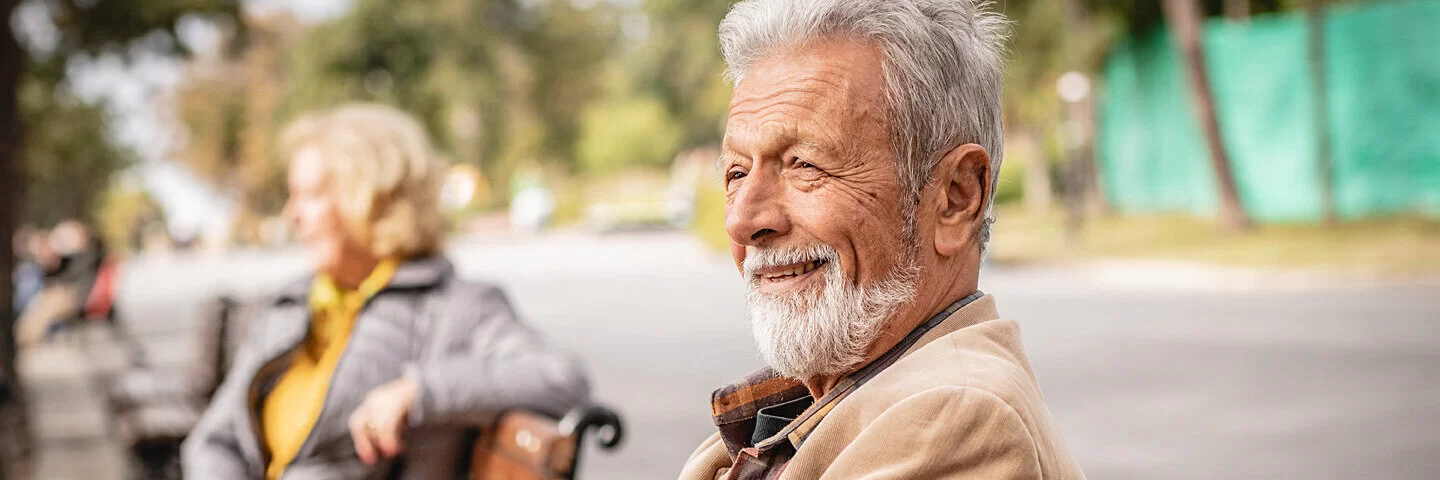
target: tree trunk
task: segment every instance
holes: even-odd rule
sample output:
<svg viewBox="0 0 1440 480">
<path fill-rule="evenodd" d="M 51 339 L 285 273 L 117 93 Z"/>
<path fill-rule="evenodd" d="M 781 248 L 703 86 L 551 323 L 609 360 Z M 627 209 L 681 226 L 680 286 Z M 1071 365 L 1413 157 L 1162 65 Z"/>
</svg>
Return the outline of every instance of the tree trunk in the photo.
<svg viewBox="0 0 1440 480">
<path fill-rule="evenodd" d="M 1197 119 L 1205 135 L 1216 180 L 1219 187 L 1220 206 L 1219 219 L 1222 227 L 1228 231 L 1242 231 L 1250 228 L 1250 221 L 1240 203 L 1228 155 L 1225 148 L 1205 65 L 1202 43 L 1202 18 L 1196 0 L 1164 0 L 1165 15 L 1173 36 L 1181 50 L 1192 93 Z"/>
<path fill-rule="evenodd" d="M 1097 105 L 1098 101 L 1096 94 L 1092 93 L 1088 98 L 1074 106 L 1081 127 L 1083 144 L 1078 152 L 1078 159 L 1083 166 L 1084 176 L 1083 194 L 1088 214 L 1098 217 L 1109 213 L 1110 209 L 1102 188 L 1101 175 L 1096 154 L 1095 138 L 1098 127 Z M 1092 76 L 1092 92 L 1099 91 L 1098 84 L 1100 76 Z"/>
<path fill-rule="evenodd" d="M 1070 69 L 1082 73 L 1091 80 L 1090 93 L 1080 104 L 1067 107 L 1067 115 L 1079 128 L 1079 136 L 1083 143 L 1078 146 L 1077 155 L 1068 155 L 1071 160 L 1083 163 L 1078 167 L 1083 177 L 1082 193 L 1080 198 L 1089 214 L 1097 216 L 1108 213 L 1109 206 L 1102 192 L 1100 174 L 1094 153 L 1098 118 L 1095 114 L 1102 76 L 1098 71 L 1106 48 L 1094 41 L 1082 41 L 1069 48 Z M 1063 0 L 1065 31 L 1076 32 L 1078 38 L 1095 39 L 1102 36 L 1096 30 L 1089 7 L 1081 0 Z"/>
<path fill-rule="evenodd" d="M 1053 194 L 1053 187 L 1050 174 L 1048 156 L 1040 137 L 1027 129 L 1017 134 L 1018 144 L 1026 150 L 1021 157 L 1025 160 L 1024 195 L 1024 202 L 1027 211 L 1034 213 L 1042 213 L 1048 211 L 1054 203 Z"/>
<path fill-rule="evenodd" d="M 1328 225 L 1335 225 L 1338 221 L 1334 195 L 1333 164 L 1331 146 L 1326 72 L 1325 33 L 1325 0 L 1306 0 L 1308 27 L 1308 52 L 1313 91 L 1312 96 L 1317 148 L 1317 167 L 1319 179 L 1323 220 Z"/>
<path fill-rule="evenodd" d="M 0 27 L 0 248 L 0 299 L 0 366 L 4 376 L 14 380 L 16 371 L 15 359 L 16 355 L 13 334 L 14 289 L 12 272 L 15 268 L 12 243 L 13 236 L 25 206 L 24 195 L 25 183 L 21 152 L 21 130 L 19 106 L 17 100 L 22 65 L 21 52 L 10 21 L 18 0 L 0 0 Z"/>
<path fill-rule="evenodd" d="M 1089 28 L 1089 12 L 1081 0 L 1063 0 L 1062 4 L 1065 14 L 1064 18 L 1066 25 L 1071 28 Z"/>
<path fill-rule="evenodd" d="M 18 0 L 0 0 L 0 49 L 0 381 L 5 384 L 0 386 L 0 416 L 0 477 L 9 479 L 24 478 L 28 472 L 34 444 L 28 421 L 28 412 L 21 383 L 17 375 L 16 352 L 14 334 L 14 289 L 12 273 L 14 269 L 13 236 L 25 206 L 25 179 L 21 153 L 22 133 L 18 100 L 18 90 L 23 62 L 20 49 L 11 26 L 12 15 Z"/>
<path fill-rule="evenodd" d="M 1225 0 L 1224 7 L 1225 16 L 1232 21 L 1247 21 L 1250 15 L 1250 4 L 1249 0 Z"/>
</svg>

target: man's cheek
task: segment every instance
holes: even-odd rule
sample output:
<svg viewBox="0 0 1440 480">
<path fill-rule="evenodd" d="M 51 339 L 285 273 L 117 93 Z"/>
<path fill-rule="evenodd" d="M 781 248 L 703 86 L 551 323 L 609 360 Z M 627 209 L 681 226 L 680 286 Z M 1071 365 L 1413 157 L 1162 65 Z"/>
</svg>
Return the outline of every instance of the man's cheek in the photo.
<svg viewBox="0 0 1440 480">
<path fill-rule="evenodd" d="M 738 270 L 743 271 L 743 266 L 746 256 L 746 250 L 745 246 L 732 244 L 731 247 L 732 253 L 732 257 Z"/>
</svg>

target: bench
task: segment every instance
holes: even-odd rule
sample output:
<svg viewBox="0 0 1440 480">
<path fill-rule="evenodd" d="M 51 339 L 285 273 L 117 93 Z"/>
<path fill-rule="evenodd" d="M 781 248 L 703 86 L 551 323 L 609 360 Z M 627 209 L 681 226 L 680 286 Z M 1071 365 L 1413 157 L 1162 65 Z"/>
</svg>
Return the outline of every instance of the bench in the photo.
<svg viewBox="0 0 1440 480">
<path fill-rule="evenodd" d="M 527 411 L 514 411 L 503 415 L 497 424 L 482 431 L 472 451 L 468 480 L 574 480 L 587 434 L 595 430 L 599 436 L 597 444 L 601 449 L 615 449 L 623 439 L 623 426 L 619 416 L 614 412 L 602 406 L 591 405 L 573 410 L 558 421 Z"/>
<path fill-rule="evenodd" d="M 181 478 L 179 462 L 180 445 L 196 423 L 221 382 L 244 335 L 245 321 L 255 306 L 227 297 L 219 297 L 209 306 L 200 334 L 202 359 L 192 371 L 168 371 L 145 368 L 141 365 L 105 376 L 101 381 L 112 423 L 112 432 L 128 453 L 132 479 L 164 480 Z M 466 471 L 470 480 L 574 480 L 582 451 L 588 433 L 596 432 L 602 449 L 616 449 L 623 437 L 623 426 L 620 416 L 610 409 L 597 405 L 588 405 L 574 410 L 558 420 L 524 410 L 505 412 L 494 425 L 475 429 L 472 435 L 474 442 Z M 139 354 L 131 353 L 128 358 L 140 358 Z"/>
<path fill-rule="evenodd" d="M 220 296 L 206 305 L 198 335 L 198 360 L 188 368 L 160 369 L 146 366 L 137 342 L 100 342 L 92 341 L 88 347 L 100 389 L 104 394 L 112 435 L 126 452 L 130 479 L 180 479 L 179 453 L 181 444 L 200 417 L 221 381 L 244 335 L 244 320 L 251 307 L 230 297 Z"/>
</svg>

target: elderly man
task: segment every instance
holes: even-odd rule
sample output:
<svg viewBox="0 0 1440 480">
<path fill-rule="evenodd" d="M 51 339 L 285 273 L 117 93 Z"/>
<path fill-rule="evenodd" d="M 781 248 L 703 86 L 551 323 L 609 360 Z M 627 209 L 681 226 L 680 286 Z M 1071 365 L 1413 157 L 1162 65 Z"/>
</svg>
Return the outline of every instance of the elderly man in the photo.
<svg viewBox="0 0 1440 480">
<path fill-rule="evenodd" d="M 948 478 L 1084 478 L 1045 404 L 1035 376 L 1021 346 L 1018 324 L 998 318 L 994 299 L 976 290 L 1003 141 L 1000 98 L 1005 20 L 972 0 L 752 0 L 738 3 L 720 25 L 720 41 L 734 87 L 721 159 L 727 198 L 727 228 L 735 261 L 746 279 L 754 333 L 768 368 L 713 393 L 712 412 L 719 431 L 696 450 L 681 473 L 681 479 Z"/>
</svg>

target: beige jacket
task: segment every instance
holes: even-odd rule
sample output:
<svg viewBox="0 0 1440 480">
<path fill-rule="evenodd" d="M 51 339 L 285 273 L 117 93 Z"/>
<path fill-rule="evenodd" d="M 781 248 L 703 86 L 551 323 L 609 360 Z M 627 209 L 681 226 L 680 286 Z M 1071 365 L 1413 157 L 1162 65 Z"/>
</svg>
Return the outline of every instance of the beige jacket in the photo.
<svg viewBox="0 0 1440 480">
<path fill-rule="evenodd" d="M 926 333 L 895 362 L 835 404 L 804 438 L 791 438 L 799 443 L 778 479 L 903 479 L 934 478 L 1000 479 L 1081 479 L 1085 477 L 1065 444 L 1058 426 L 1047 408 L 1034 373 L 1022 349 L 1019 327 L 1013 320 L 999 320 L 993 297 L 985 295 L 960 309 Z M 681 473 L 680 480 L 708 480 L 725 478 L 734 462 L 734 455 L 718 433 L 706 440 L 691 456 Z"/>
</svg>

